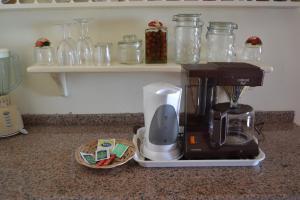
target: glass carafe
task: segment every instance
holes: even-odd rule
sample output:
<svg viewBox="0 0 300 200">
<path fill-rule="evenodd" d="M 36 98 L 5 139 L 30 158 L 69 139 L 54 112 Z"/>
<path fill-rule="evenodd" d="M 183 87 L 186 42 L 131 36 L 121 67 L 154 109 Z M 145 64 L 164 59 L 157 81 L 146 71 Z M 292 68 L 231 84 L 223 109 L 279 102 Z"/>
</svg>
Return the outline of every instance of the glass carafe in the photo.
<svg viewBox="0 0 300 200">
<path fill-rule="evenodd" d="M 212 113 L 212 121 L 211 126 L 209 131 L 210 135 L 210 142 L 213 147 L 219 147 L 223 145 L 244 145 L 253 140 L 254 124 L 254 112 L 252 107 L 248 105 L 243 104 L 239 104 L 233 108 L 231 107 L 229 102 L 225 103 L 220 103 L 213 106 Z"/>
<path fill-rule="evenodd" d="M 173 16 L 173 21 L 177 22 L 176 23 L 175 32 L 175 55 L 176 63 L 183 64 L 196 64 L 200 62 L 201 39 L 201 36 L 203 23 L 200 19 L 200 14 L 179 14 Z"/>
<path fill-rule="evenodd" d="M 254 112 L 252 107 L 248 105 L 240 104 L 236 107 L 238 108 L 234 108 L 230 109 L 227 113 L 228 121 L 228 126 L 225 144 L 228 145 L 242 145 L 247 143 L 253 139 L 252 135 L 254 131 Z"/>
<path fill-rule="evenodd" d="M 207 45 L 207 58 L 208 62 L 231 62 L 235 60 L 236 56 L 235 49 L 234 50 L 235 42 L 235 37 L 234 30 L 238 28 L 237 24 L 230 22 L 210 22 L 208 28 L 207 35 L 206 33 Z"/>
</svg>

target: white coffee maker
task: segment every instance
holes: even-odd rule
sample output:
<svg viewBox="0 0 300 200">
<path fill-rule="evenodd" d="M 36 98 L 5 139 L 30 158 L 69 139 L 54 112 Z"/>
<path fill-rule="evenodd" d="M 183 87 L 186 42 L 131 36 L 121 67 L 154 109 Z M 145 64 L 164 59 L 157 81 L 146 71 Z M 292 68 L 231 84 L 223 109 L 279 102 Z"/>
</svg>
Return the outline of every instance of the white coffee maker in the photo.
<svg viewBox="0 0 300 200">
<path fill-rule="evenodd" d="M 173 85 L 166 83 L 153 83 L 148 85 L 143 88 L 143 101 L 144 109 L 145 131 L 143 144 L 141 147 L 141 154 L 145 157 L 151 160 L 157 161 L 170 160 L 175 160 L 181 158 L 182 154 L 181 150 L 177 142 L 177 138 L 179 131 L 179 118 L 180 104 L 182 92 L 182 89 Z"/>
</svg>

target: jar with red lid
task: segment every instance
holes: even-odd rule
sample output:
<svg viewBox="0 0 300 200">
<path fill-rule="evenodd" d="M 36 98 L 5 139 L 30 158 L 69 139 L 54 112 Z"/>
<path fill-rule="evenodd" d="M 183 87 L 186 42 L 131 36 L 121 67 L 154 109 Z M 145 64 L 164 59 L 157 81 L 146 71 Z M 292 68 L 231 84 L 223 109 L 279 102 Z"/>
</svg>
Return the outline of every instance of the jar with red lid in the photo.
<svg viewBox="0 0 300 200">
<path fill-rule="evenodd" d="M 146 57 L 146 63 L 148 64 L 163 63 L 167 63 L 167 29 L 161 22 L 157 21 L 151 21 L 148 25 L 148 27 L 145 31 L 145 43 L 146 53 L 145 51 Z"/>
</svg>

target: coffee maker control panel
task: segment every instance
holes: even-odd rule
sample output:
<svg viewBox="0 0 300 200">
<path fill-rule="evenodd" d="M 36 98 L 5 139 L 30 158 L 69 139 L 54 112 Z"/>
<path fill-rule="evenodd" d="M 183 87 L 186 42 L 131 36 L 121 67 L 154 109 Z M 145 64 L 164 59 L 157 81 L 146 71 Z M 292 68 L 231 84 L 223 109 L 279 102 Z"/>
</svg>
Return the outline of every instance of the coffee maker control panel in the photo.
<svg viewBox="0 0 300 200">
<path fill-rule="evenodd" d="M 190 135 L 189 138 L 189 144 L 191 145 L 200 144 L 201 140 L 200 137 L 199 137 L 196 135 Z"/>
<path fill-rule="evenodd" d="M 222 86 L 262 86 L 264 77 L 264 71 L 260 67 L 247 63 L 231 62 L 233 63 L 227 62 L 216 62 L 212 63 L 203 64 L 187 65 L 183 65 L 183 69 L 185 69 L 188 73 L 188 77 L 213 79 L 215 81 L 215 85 Z"/>
</svg>

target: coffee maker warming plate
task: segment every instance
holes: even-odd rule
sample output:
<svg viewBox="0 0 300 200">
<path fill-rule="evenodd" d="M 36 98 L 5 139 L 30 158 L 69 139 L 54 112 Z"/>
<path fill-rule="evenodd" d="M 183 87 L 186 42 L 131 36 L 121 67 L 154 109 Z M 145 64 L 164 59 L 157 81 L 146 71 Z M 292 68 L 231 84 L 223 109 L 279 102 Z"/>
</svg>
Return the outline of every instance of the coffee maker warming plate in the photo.
<svg viewBox="0 0 300 200">
<path fill-rule="evenodd" d="M 136 134 L 135 134 L 133 138 L 133 142 L 137 150 L 137 151 L 134 156 L 134 160 L 144 167 L 200 167 L 233 166 L 245 166 L 243 167 L 250 166 L 255 166 L 265 159 L 265 154 L 260 148 L 258 156 L 253 159 L 237 159 L 219 160 L 221 159 L 215 160 L 182 160 L 160 161 L 153 161 L 145 159 L 140 152 L 141 147 L 143 139 L 144 139 L 145 128 L 143 127 L 139 129 L 138 129 Z"/>
</svg>

